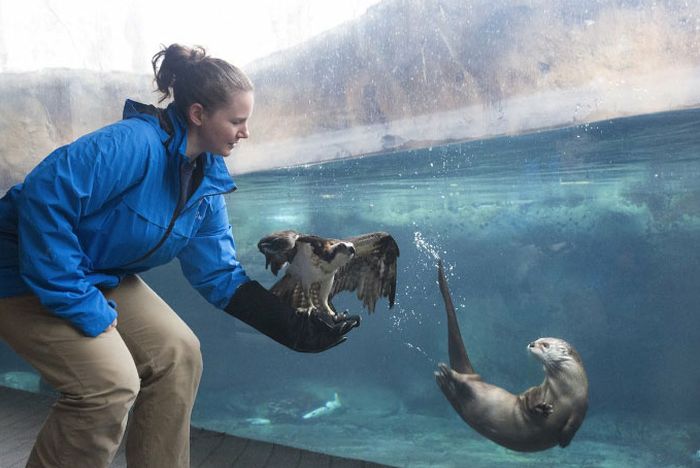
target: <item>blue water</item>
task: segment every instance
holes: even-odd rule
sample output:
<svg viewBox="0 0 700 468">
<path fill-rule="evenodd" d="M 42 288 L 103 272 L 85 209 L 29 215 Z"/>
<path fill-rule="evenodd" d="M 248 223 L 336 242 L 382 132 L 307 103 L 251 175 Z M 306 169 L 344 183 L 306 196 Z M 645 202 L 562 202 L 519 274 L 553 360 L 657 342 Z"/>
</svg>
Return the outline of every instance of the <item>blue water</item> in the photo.
<svg viewBox="0 0 700 468">
<path fill-rule="evenodd" d="M 175 263 L 147 273 L 144 277 L 190 324 L 202 341 L 205 369 L 193 423 L 239 435 L 400 466 L 683 466 L 695 464 L 693 457 L 700 445 L 700 109 L 597 122 L 588 125 L 323 164 L 237 176 L 239 190 L 227 198 L 240 257 L 250 276 L 270 287 L 274 281 L 255 246 L 260 236 L 286 228 L 338 238 L 381 229 L 392 233 L 401 248 L 396 306 L 390 310 L 384 300 L 343 345 L 318 356 L 290 352 L 208 305 L 185 284 Z M 444 310 L 435 279 L 434 253 L 445 260 L 465 342 L 476 369 L 487 380 L 517 393 L 542 382 L 542 370 L 526 354 L 525 345 L 540 336 L 562 337 L 579 349 L 590 379 L 590 409 L 570 447 L 533 454 L 513 453 L 484 439 L 464 424 L 439 391 L 432 374 L 438 362 L 448 361 Z M 325 417 L 305 420 L 300 416 L 332 399 L 337 392 L 343 406 Z M 333 302 L 356 313 L 360 303 L 347 293 Z"/>
</svg>

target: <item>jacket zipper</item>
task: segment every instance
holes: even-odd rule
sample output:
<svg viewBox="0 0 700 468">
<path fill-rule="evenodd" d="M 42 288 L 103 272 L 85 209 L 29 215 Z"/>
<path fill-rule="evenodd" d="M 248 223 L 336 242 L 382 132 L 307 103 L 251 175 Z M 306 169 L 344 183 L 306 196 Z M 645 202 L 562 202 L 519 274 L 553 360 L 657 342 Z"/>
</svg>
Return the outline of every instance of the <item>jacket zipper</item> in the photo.
<svg viewBox="0 0 700 468">
<path fill-rule="evenodd" d="M 188 199 L 183 199 L 181 195 L 170 222 L 164 234 L 157 244 L 140 257 L 125 264 L 120 266 L 121 269 L 143 261 L 155 253 L 165 242 L 171 233 L 177 220 L 190 200 Z M 196 204 L 205 198 L 219 195 L 223 195 L 234 192 L 237 188 L 235 186 L 232 190 L 221 192 L 204 195 L 197 199 L 193 204 Z M 180 195 L 184 189 L 182 182 L 180 179 Z"/>
</svg>

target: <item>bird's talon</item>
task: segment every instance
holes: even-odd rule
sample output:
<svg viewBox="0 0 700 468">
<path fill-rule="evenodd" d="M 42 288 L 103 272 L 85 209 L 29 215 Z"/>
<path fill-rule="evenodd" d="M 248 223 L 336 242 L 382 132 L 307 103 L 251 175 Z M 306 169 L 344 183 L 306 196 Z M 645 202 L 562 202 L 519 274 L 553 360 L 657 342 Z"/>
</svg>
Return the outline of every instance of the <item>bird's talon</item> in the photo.
<svg viewBox="0 0 700 468">
<path fill-rule="evenodd" d="M 340 321 L 345 320 L 347 319 L 349 315 L 347 310 L 342 313 L 336 315 L 336 321 Z"/>
</svg>

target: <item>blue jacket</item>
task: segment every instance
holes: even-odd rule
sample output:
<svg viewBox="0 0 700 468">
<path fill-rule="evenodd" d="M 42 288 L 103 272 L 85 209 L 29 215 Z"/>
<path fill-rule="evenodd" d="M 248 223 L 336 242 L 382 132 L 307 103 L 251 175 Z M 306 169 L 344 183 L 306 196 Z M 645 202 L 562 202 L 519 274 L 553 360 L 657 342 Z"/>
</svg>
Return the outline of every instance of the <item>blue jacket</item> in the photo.
<svg viewBox="0 0 700 468">
<path fill-rule="evenodd" d="M 52 152 L 19 184 L 11 188 L 0 201 L 0 297 L 34 293 L 47 308 L 69 321 L 87 336 L 96 336 L 106 329 L 117 316 L 116 304 L 106 300 L 98 288 L 116 287 L 124 275 L 141 272 L 178 258 L 187 280 L 213 305 L 224 309 L 237 287 L 249 280 L 237 258 L 223 195 L 236 189 L 221 156 L 206 153 L 199 158 L 203 166 L 203 180 L 171 225 L 180 195 L 180 167 L 186 159 L 187 126 L 173 105 L 159 115 L 155 108 L 126 100 L 123 120 L 98 130 Z M 143 259 L 161 241 L 159 247 Z"/>
</svg>

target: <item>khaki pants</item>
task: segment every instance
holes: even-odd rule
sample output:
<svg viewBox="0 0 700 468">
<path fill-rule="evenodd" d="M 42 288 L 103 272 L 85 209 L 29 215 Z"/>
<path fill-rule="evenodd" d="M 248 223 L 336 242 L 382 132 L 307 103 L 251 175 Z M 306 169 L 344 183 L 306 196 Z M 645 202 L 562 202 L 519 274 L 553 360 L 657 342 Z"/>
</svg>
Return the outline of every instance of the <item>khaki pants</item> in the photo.
<svg viewBox="0 0 700 468">
<path fill-rule="evenodd" d="M 117 288 L 105 292 L 105 296 L 118 304 L 118 328 L 93 338 L 84 336 L 63 319 L 54 316 L 40 304 L 36 296 L 29 295 L 0 299 L 0 337 L 33 366 L 60 394 L 38 436 L 28 462 L 28 467 L 96 468 L 109 466 L 124 434 L 130 408 L 132 412 L 126 443 L 126 459 L 129 467 L 140 468 L 162 467 L 173 468 L 189 466 L 189 437 L 191 412 L 201 375 L 202 361 L 198 340 L 189 327 L 138 276 L 127 276 Z"/>
</svg>

